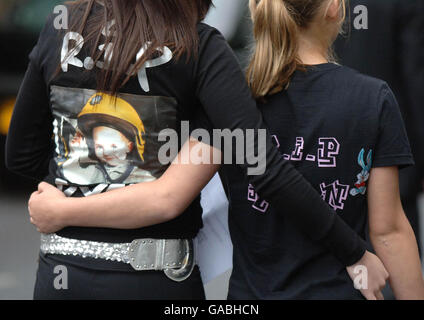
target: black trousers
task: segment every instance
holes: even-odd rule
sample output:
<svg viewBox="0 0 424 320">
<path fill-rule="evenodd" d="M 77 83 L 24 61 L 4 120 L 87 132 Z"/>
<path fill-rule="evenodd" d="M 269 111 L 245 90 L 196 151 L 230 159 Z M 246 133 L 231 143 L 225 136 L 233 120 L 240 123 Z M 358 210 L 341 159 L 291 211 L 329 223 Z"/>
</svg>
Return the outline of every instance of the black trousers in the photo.
<svg viewBox="0 0 424 320">
<path fill-rule="evenodd" d="M 34 291 L 34 300 L 171 300 L 182 300 L 186 299 L 205 300 L 204 290 L 198 267 L 195 267 L 192 274 L 187 280 L 180 282 L 176 282 L 170 279 L 161 271 L 149 271 L 133 272 L 102 270 L 87 268 L 73 264 L 68 264 L 61 262 L 59 266 L 57 261 L 50 255 L 40 254 L 39 263 Z M 66 269 L 66 274 L 62 271 Z M 66 280 L 62 279 L 66 276 Z"/>
</svg>

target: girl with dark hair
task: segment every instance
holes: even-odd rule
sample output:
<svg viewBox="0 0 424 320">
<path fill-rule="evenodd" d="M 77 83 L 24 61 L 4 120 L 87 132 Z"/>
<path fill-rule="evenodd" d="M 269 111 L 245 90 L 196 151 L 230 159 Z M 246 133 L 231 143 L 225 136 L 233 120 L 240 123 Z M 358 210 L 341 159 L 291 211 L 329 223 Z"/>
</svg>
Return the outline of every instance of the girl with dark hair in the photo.
<svg viewBox="0 0 424 320">
<path fill-rule="evenodd" d="M 199 192 L 218 169 L 219 165 L 175 162 L 169 166 L 158 162 L 159 136 L 161 129 L 180 129 L 182 119 L 203 125 L 205 117 L 217 129 L 264 129 L 262 119 L 235 59 L 224 39 L 215 29 L 200 23 L 212 2 L 206 0 L 159 0 L 127 1 L 109 0 L 101 1 L 74 1 L 69 4 L 71 29 L 59 32 L 53 28 L 53 16 L 49 20 L 30 56 L 30 63 L 18 97 L 7 142 L 7 164 L 11 170 L 45 181 L 31 197 L 29 204 L 31 221 L 43 232 L 38 273 L 34 296 L 38 299 L 63 298 L 120 298 L 125 299 L 160 298 L 165 299 L 204 298 L 200 274 L 193 260 L 192 240 L 202 225 Z M 132 102 L 145 127 L 144 165 L 155 172 L 156 181 L 141 180 L 133 185 L 102 183 L 80 185 L 58 178 L 57 168 L 68 155 L 61 135 L 62 123 L 77 127 L 78 115 L 93 93 L 94 89 Z M 257 137 L 247 141 L 266 162 L 265 173 L 247 176 L 254 189 L 275 208 L 284 211 L 271 216 L 290 219 L 292 225 L 332 257 L 354 277 L 354 267 L 359 264 L 368 268 L 368 287 L 360 290 L 371 298 L 377 296 L 387 274 L 380 260 L 368 251 L 362 239 L 324 202 L 319 194 L 273 146 L 271 137 L 266 136 L 266 146 L 260 145 Z M 53 285 L 55 265 L 68 266 L 69 290 L 56 290 Z M 180 150 L 179 160 L 193 146 L 214 149 L 191 139 Z M 246 175 L 252 159 L 246 154 L 240 168 Z M 250 225 L 258 235 L 269 231 Z"/>
</svg>

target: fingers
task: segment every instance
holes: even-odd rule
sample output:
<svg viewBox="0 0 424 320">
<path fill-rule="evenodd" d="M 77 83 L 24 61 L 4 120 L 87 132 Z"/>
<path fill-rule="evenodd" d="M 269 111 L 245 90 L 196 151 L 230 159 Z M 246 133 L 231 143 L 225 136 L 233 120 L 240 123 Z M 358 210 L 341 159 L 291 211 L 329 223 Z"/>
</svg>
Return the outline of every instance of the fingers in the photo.
<svg viewBox="0 0 424 320">
<path fill-rule="evenodd" d="M 30 199 L 34 197 L 36 195 L 40 193 L 37 189 L 36 191 L 32 192 L 30 196 Z"/>
<path fill-rule="evenodd" d="M 35 220 L 34 221 L 33 217 L 30 216 L 30 220 L 31 224 L 35 226 L 37 231 L 40 233 L 42 233 L 42 232 L 41 228 L 37 226 Z"/>
<path fill-rule="evenodd" d="M 28 211 L 30 211 L 30 208 L 33 201 L 36 196 L 40 194 L 40 191 L 36 190 L 38 191 L 34 191 L 31 195 L 28 201 Z"/>
<path fill-rule="evenodd" d="M 384 297 L 381 291 L 377 292 L 375 295 L 377 300 L 384 300 Z"/>
<path fill-rule="evenodd" d="M 385 276 L 385 282 L 389 281 L 390 276 L 387 270 L 386 269 Z"/>
<path fill-rule="evenodd" d="M 377 298 L 374 292 L 368 289 L 361 290 L 360 291 L 364 297 L 368 300 L 372 301 L 377 300 Z"/>
<path fill-rule="evenodd" d="M 29 203 L 36 195 L 40 194 L 40 191 L 36 190 L 38 191 L 33 191 L 35 192 L 31 193 L 29 200 Z"/>
<path fill-rule="evenodd" d="M 386 281 L 380 281 L 380 283 L 379 284 L 367 289 L 364 289 L 360 290 L 360 291 L 364 297 L 368 300 L 385 300 L 382 292 L 386 285 Z"/>
<path fill-rule="evenodd" d="M 376 301 L 377 300 L 377 296 L 376 298 L 375 294 L 371 294 L 369 295 L 367 296 L 369 297 L 366 297 L 367 300 L 372 301 Z"/>
<path fill-rule="evenodd" d="M 45 182 L 42 182 L 38 184 L 38 190 L 39 192 L 43 192 L 47 187 L 48 189 L 48 186 L 51 186 L 49 184 Z"/>
<path fill-rule="evenodd" d="M 380 300 L 384 300 L 384 296 L 381 291 L 372 292 L 369 290 L 363 290 L 365 291 L 361 291 L 362 295 L 368 300 L 373 301 Z"/>
</svg>

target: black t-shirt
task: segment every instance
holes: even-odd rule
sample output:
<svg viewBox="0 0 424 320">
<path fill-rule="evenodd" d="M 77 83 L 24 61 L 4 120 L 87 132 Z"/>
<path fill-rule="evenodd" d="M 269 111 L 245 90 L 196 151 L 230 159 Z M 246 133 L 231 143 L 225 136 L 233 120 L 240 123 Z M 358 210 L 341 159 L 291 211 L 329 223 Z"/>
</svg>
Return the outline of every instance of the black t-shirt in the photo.
<svg viewBox="0 0 424 320">
<path fill-rule="evenodd" d="M 54 27 L 52 14 L 41 34 L 38 42 L 30 56 L 30 63 L 18 96 L 6 144 L 6 159 L 8 167 L 15 172 L 57 185 L 69 196 L 84 196 L 118 187 L 159 177 L 167 167 L 158 162 L 157 151 L 160 144 L 157 139 L 157 133 L 166 128 L 176 128 L 181 141 L 180 125 L 182 120 L 194 120 L 202 113 L 216 129 L 265 129 L 262 118 L 235 57 L 222 35 L 216 29 L 204 24 L 198 24 L 199 43 L 198 54 L 176 60 L 168 48 L 159 48 L 148 67 L 140 69 L 137 77 L 133 77 L 120 91 L 117 108 L 111 107 L 108 96 L 96 93 L 96 71 L 101 65 L 93 66 L 89 48 L 83 43 L 84 36 L 68 30 L 57 31 Z M 249 176 L 249 182 L 275 206 L 296 207 L 298 212 L 292 217 L 296 225 L 313 239 L 328 249 L 346 265 L 352 264 L 360 259 L 366 247 L 359 237 L 340 219 L 335 216 L 330 208 L 313 188 L 294 168 L 289 162 L 281 158 L 278 151 L 272 144 L 271 136 L 267 136 L 267 142 L 264 152 L 259 155 L 266 160 L 266 171 L 260 175 Z M 172 221 L 154 226 L 132 230 L 69 227 L 59 231 L 59 235 L 79 239 L 112 242 L 129 242 L 136 238 L 191 238 L 195 236 L 202 224 L 200 202 L 197 198 L 182 215 Z M 113 144 L 124 146 L 116 157 L 119 161 L 106 154 L 105 147 L 110 150 Z M 247 160 L 239 166 L 243 172 L 247 172 L 248 164 Z M 82 44 L 72 55 L 66 55 L 77 44 Z M 255 138 L 254 145 L 257 151 L 259 142 Z M 92 10 L 102 10 L 100 5 Z M 104 143 L 99 143 L 98 139 L 103 138 Z M 311 209 L 317 212 L 311 216 Z M 100 127 L 107 130 L 94 130 Z"/>
<path fill-rule="evenodd" d="M 307 68 L 306 72 L 300 71 L 296 72 L 287 90 L 271 96 L 260 106 L 264 119 L 283 158 L 289 160 L 320 194 L 325 201 L 360 235 L 365 238 L 367 218 L 366 186 L 372 167 L 413 165 L 413 159 L 399 109 L 393 93 L 384 82 L 358 73 L 348 68 L 334 64 L 323 64 Z M 229 195 L 230 203 L 229 225 L 234 248 L 234 268 L 230 283 L 229 297 L 233 299 L 344 299 L 361 298 L 359 291 L 355 290 L 344 266 L 332 256 L 294 227 L 284 207 L 277 208 L 262 198 L 236 167 L 226 165 L 221 173 Z"/>
</svg>

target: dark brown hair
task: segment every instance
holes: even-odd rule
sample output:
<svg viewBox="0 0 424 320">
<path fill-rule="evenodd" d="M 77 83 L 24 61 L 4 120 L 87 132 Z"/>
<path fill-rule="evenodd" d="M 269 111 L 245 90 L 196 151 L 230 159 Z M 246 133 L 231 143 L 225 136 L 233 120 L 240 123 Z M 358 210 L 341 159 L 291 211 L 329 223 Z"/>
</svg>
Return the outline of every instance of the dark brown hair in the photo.
<svg viewBox="0 0 424 320">
<path fill-rule="evenodd" d="M 108 62 L 107 68 L 99 69 L 97 75 L 97 90 L 115 95 L 142 66 L 148 60 L 157 53 L 157 48 L 168 46 L 172 51 L 175 59 L 180 59 L 183 54 L 188 58 L 197 53 L 198 43 L 198 35 L 196 25 L 204 18 L 212 4 L 212 0 L 102 0 L 100 5 L 97 0 L 79 0 L 66 3 L 70 6 L 71 17 L 70 30 L 80 33 L 91 51 L 94 62 L 103 60 Z M 135 62 L 137 53 L 148 43 L 152 43 L 142 57 Z M 102 35 L 102 30 L 113 20 L 114 24 L 111 28 L 110 35 L 106 36 Z M 100 44 L 105 44 L 105 48 L 111 45 L 111 54 L 105 56 L 105 52 L 97 49 Z M 100 10 L 93 10 L 95 6 L 100 6 Z"/>
</svg>

